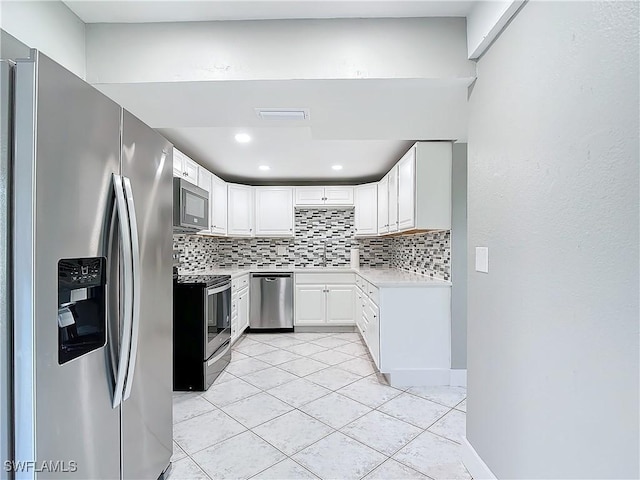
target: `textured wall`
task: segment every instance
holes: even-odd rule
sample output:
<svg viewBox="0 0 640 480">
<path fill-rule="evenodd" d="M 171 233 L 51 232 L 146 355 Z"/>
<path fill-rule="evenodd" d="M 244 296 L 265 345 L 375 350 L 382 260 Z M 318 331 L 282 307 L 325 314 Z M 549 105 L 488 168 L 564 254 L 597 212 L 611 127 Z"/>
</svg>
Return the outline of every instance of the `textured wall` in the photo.
<svg viewBox="0 0 640 480">
<path fill-rule="evenodd" d="M 478 63 L 478 79 L 470 96 L 469 145 L 468 395 L 467 438 L 498 478 L 639 478 L 638 349 L 639 141 L 638 2 L 528 2 Z M 474 271 L 474 246 L 489 246 L 489 274 Z"/>
<path fill-rule="evenodd" d="M 175 234 L 173 247 L 181 251 L 182 271 L 196 271 L 214 268 L 245 267 L 295 267 L 322 266 L 326 248 L 326 266 L 345 267 L 350 265 L 350 248 L 360 248 L 360 266 L 365 267 L 395 267 L 447 280 L 450 276 L 449 232 L 443 232 L 397 237 L 362 239 L 354 239 L 354 209 L 295 209 L 295 237 L 290 239 L 266 238 L 230 238 Z M 284 247 L 285 255 L 278 255 L 277 247 Z"/>
</svg>

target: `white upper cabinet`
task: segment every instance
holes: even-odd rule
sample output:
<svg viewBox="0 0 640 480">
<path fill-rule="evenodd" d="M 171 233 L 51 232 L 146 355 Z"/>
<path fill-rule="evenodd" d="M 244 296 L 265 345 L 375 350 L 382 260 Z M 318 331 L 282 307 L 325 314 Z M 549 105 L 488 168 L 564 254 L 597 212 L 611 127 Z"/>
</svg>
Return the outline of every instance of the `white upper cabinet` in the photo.
<svg viewBox="0 0 640 480">
<path fill-rule="evenodd" d="M 378 200 L 377 202 L 378 187 L 376 183 L 355 187 L 355 235 L 376 235 L 378 232 Z"/>
<path fill-rule="evenodd" d="M 183 178 L 196 185 L 198 185 L 198 181 L 199 165 L 190 158 L 180 151 L 174 148 L 173 165 L 174 176 Z"/>
<path fill-rule="evenodd" d="M 388 175 L 389 186 L 388 203 L 388 217 L 389 221 L 388 232 L 398 232 L 398 164 L 391 169 Z"/>
<path fill-rule="evenodd" d="M 295 205 L 311 206 L 312 205 L 324 205 L 324 187 L 295 187 Z"/>
<path fill-rule="evenodd" d="M 223 235 L 227 233 L 227 209 L 228 199 L 227 184 L 222 180 L 213 174 L 211 179 L 210 202 L 210 232 L 216 234 Z"/>
<path fill-rule="evenodd" d="M 389 178 L 387 174 L 377 185 L 378 205 L 378 233 L 381 234 L 388 233 L 389 229 Z"/>
<path fill-rule="evenodd" d="M 347 186 L 337 186 L 333 187 L 325 187 L 324 191 L 324 195 L 325 205 L 347 205 L 349 206 L 354 204 L 354 188 Z"/>
<path fill-rule="evenodd" d="M 228 184 L 228 226 L 227 231 L 230 236 L 253 236 L 253 220 L 254 216 L 253 205 L 253 188 L 248 186 L 236 184 Z"/>
<path fill-rule="evenodd" d="M 255 197 L 255 236 L 294 236 L 294 223 L 293 190 L 291 187 L 255 187 L 254 193 Z"/>
<path fill-rule="evenodd" d="M 295 206 L 321 206 L 325 205 L 342 206 L 352 206 L 354 203 L 354 188 L 350 186 L 337 186 L 333 187 L 295 187 Z"/>
<path fill-rule="evenodd" d="M 411 148 L 398 164 L 399 174 L 398 221 L 400 231 L 421 230 L 447 230 L 451 228 L 451 182 L 452 160 L 452 144 L 448 142 L 419 142 Z"/>
<path fill-rule="evenodd" d="M 406 153 L 398 163 L 398 229 L 401 230 L 411 229 L 415 227 L 415 192 L 416 194 L 415 183 L 416 179 L 415 174 L 415 151 L 416 147 L 414 146 Z"/>
<path fill-rule="evenodd" d="M 208 192 L 210 197 L 212 178 L 212 174 L 201 166 L 199 166 L 198 177 L 198 186 Z M 211 233 L 210 222 L 205 229 L 201 230 L 201 233 Z M 209 201 L 209 218 L 211 215 L 211 198 Z"/>
</svg>

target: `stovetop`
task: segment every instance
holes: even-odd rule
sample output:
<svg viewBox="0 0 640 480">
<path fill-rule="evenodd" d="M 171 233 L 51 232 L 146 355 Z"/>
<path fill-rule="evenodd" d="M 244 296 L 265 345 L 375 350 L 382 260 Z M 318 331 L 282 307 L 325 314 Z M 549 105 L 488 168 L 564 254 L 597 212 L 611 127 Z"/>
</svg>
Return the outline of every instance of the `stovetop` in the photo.
<svg viewBox="0 0 640 480">
<path fill-rule="evenodd" d="M 203 275 L 191 274 L 189 275 L 177 275 L 177 277 L 174 277 L 176 282 L 179 284 L 185 284 L 204 285 L 208 287 L 213 286 L 217 286 L 229 282 L 231 278 L 230 275 Z"/>
</svg>

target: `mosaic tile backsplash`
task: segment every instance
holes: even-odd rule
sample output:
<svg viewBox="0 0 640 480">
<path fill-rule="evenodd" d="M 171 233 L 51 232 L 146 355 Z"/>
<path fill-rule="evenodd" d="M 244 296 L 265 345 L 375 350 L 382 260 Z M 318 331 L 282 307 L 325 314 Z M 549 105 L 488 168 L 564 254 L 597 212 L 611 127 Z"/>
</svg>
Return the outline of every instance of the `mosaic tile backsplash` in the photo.
<svg viewBox="0 0 640 480">
<path fill-rule="evenodd" d="M 397 237 L 354 239 L 354 209 L 295 209 L 295 236 L 291 238 L 232 238 L 174 234 L 174 248 L 181 251 L 181 272 L 194 272 L 217 268 L 256 267 L 345 267 L 350 265 L 350 248 L 360 248 L 360 267 L 392 267 L 443 279 L 450 280 L 450 232 L 433 232 Z"/>
</svg>

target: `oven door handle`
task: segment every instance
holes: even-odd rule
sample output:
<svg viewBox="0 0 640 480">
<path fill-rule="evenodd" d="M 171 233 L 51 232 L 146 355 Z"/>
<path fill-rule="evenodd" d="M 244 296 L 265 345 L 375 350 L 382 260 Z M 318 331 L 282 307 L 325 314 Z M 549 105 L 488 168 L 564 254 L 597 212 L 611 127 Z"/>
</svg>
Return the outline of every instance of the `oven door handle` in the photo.
<svg viewBox="0 0 640 480">
<path fill-rule="evenodd" d="M 223 292 L 227 290 L 231 289 L 231 284 L 229 283 L 219 287 L 212 287 L 207 289 L 207 295 L 211 295 Z"/>
<path fill-rule="evenodd" d="M 225 342 L 225 343 L 221 345 L 218 349 L 207 362 L 207 366 L 211 366 L 212 364 L 216 362 L 228 352 L 230 348 L 230 343 L 231 343 L 230 339 Z M 216 352 L 220 352 L 221 353 L 217 354 L 216 353 Z"/>
</svg>

